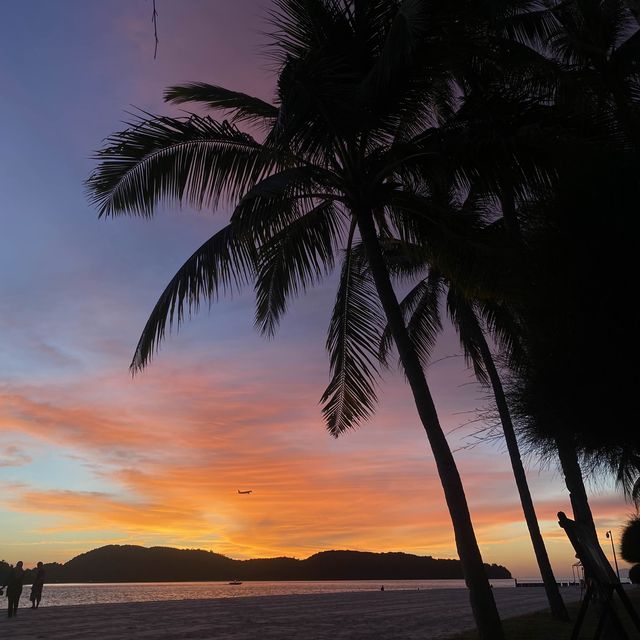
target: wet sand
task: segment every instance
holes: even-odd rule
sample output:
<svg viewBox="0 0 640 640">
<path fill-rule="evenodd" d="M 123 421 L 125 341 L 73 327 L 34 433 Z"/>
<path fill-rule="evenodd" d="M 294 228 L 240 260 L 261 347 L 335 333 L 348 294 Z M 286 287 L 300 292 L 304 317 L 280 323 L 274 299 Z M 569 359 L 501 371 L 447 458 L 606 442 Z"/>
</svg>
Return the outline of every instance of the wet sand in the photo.
<svg viewBox="0 0 640 640">
<path fill-rule="evenodd" d="M 467 591 L 460 589 L 437 589 L 418 591 L 395 591 L 252 597 L 241 597 L 229 599 L 168 601 L 161 602 L 45 607 L 36 610 L 21 608 L 16 619 L 7 619 L 4 610 L 0 619 L 0 637 L 9 637 L 13 640 L 117 640 L 125 639 L 170 640 L 370 640 L 380 638 L 387 640 L 437 640 L 474 627 Z M 501 615 L 505 618 L 547 608 L 544 588 L 501 588 L 494 591 Z M 579 599 L 579 588 L 566 588 L 561 590 L 567 602 Z M 6 607 L 6 601 L 3 597 L 0 601 Z"/>
</svg>

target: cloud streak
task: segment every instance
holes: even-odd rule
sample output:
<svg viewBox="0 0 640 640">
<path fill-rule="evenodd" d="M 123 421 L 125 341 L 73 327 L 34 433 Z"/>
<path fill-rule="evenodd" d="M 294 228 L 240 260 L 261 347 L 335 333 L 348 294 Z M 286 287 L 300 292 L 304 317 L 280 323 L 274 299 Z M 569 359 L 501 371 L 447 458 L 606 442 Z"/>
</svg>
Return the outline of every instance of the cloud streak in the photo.
<svg viewBox="0 0 640 640">
<path fill-rule="evenodd" d="M 19 467 L 31 462 L 31 457 L 25 452 L 15 445 L 9 445 L 0 450 L 0 467 Z"/>
</svg>

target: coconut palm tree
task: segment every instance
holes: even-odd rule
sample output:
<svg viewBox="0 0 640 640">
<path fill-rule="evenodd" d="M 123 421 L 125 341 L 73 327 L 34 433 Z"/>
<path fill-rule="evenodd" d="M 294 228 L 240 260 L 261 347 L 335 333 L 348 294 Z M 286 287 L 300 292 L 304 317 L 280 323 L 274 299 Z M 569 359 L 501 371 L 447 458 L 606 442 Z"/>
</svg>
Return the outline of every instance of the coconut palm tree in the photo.
<svg viewBox="0 0 640 640">
<path fill-rule="evenodd" d="M 384 322 L 388 323 L 435 459 L 449 511 L 480 637 L 495 640 L 504 636 L 476 540 L 460 476 L 440 424 L 424 372 L 406 328 L 379 242 L 394 228 L 409 228 L 415 219 L 436 232 L 446 223 L 444 214 L 431 199 L 427 165 L 436 161 L 432 150 L 419 137 L 423 129 L 451 111 L 452 100 L 447 76 L 425 47 L 426 3 L 373 0 L 278 0 L 272 18 L 275 28 L 272 53 L 279 67 L 275 104 L 200 82 L 170 88 L 165 97 L 175 103 L 196 102 L 230 114 L 230 122 L 193 114 L 186 118 L 148 117 L 109 138 L 87 185 L 103 216 L 129 214 L 151 216 L 158 201 L 183 201 L 202 208 L 213 208 L 224 198 L 236 205 L 228 225 L 202 245 L 176 274 L 160 298 L 141 336 L 132 364 L 133 370 L 145 367 L 171 321 L 181 321 L 186 310 L 195 310 L 202 299 L 212 299 L 229 288 L 254 281 L 257 300 L 256 323 L 264 333 L 273 333 L 291 298 L 317 282 L 333 268 L 342 246 L 345 256 L 328 340 L 333 378 L 322 399 L 329 432 L 338 435 L 371 415 L 375 404 L 377 346 Z M 351 247 L 359 236 L 365 261 L 352 260 Z M 243 122 L 261 133 L 259 138 L 237 128 Z"/>
<path fill-rule="evenodd" d="M 560 309 L 569 309 L 561 300 L 548 294 L 564 281 L 552 273 L 549 280 L 540 278 L 539 262 L 549 252 L 545 244 L 522 242 L 521 225 L 532 227 L 526 218 L 532 205 L 549 207 L 555 185 L 566 178 L 565 164 L 581 166 L 585 147 L 593 158 L 595 147 L 625 147 L 625 137 L 638 149 L 638 36 L 625 5 L 618 1 L 573 0 L 548 4 L 541 13 L 512 14 L 518 3 L 503 3 L 509 10 L 482 33 L 486 40 L 484 50 L 518 45 L 516 71 L 508 64 L 506 69 L 488 55 L 477 65 L 472 55 L 461 64 L 460 84 L 465 94 L 464 104 L 447 125 L 450 135 L 444 138 L 447 158 L 454 158 L 452 164 L 497 200 L 511 240 L 527 258 L 518 262 L 520 287 L 528 296 L 506 296 L 525 332 L 527 347 L 516 377 L 530 375 L 533 367 L 539 367 L 537 377 L 555 381 L 547 386 L 548 393 L 563 393 L 563 382 L 550 373 L 556 366 L 566 338 L 570 344 L 572 328 L 566 327 L 569 334 L 557 332 L 557 323 L 548 324 Z M 527 424 L 547 422 L 544 432 L 553 436 L 542 449 L 558 454 L 577 520 L 590 527 L 596 538 L 595 527 L 580 462 L 590 468 L 607 467 L 614 472 L 630 496 L 638 477 L 637 454 L 629 449 L 629 438 L 594 442 L 592 430 L 587 442 L 579 434 L 581 426 L 574 416 L 561 423 L 546 406 L 543 394 L 535 407 L 532 403 L 521 416 Z M 534 175 L 537 168 L 554 177 L 547 188 L 531 190 L 532 182 L 515 173 L 523 168 L 522 162 L 512 166 L 498 151 L 518 141 L 519 130 L 523 128 L 530 143 L 529 153 L 518 156 L 533 164 L 527 174 Z M 544 313 L 532 313 L 531 298 L 539 294 Z M 547 231 L 563 213 L 554 210 L 547 222 Z M 545 320 L 550 331 L 542 339 L 538 331 Z M 557 344 L 553 359 L 548 357 L 548 344 Z M 536 128 L 546 130 L 545 135 L 530 136 Z M 570 181 L 573 189 L 582 189 L 578 181 Z M 551 264 L 561 264 L 555 251 Z M 511 36 L 506 41 L 498 36 L 506 32 Z M 533 246 L 541 251 L 538 256 L 532 255 Z M 570 153 L 559 148 L 569 143 Z M 540 354 L 531 345 L 540 343 Z M 559 297 L 566 296 L 566 283 Z M 464 148 L 461 164 L 459 149 Z M 499 297 L 506 298 L 504 287 Z"/>
<path fill-rule="evenodd" d="M 554 319 L 563 308 L 574 322 L 578 310 L 563 302 L 568 286 L 553 268 L 564 263 L 556 248 L 560 236 L 571 244 L 579 244 L 583 231 L 570 235 L 582 225 L 577 217 L 554 208 L 554 188 L 563 183 L 565 209 L 572 210 L 571 195 L 584 190 L 583 184 L 599 185 L 601 194 L 615 188 L 622 175 L 634 183 L 625 166 L 614 178 L 615 171 L 600 171 L 598 178 L 587 166 L 597 157 L 599 163 L 614 147 L 624 154 L 629 142 L 638 150 L 638 32 L 626 5 L 619 0 L 558 0 L 535 12 L 530 3 L 475 3 L 473 27 L 458 26 L 458 53 L 452 66 L 465 99 L 463 105 L 447 123 L 445 137 L 439 129 L 443 154 L 465 179 L 497 201 L 509 239 L 524 254 L 509 267 L 518 272 L 520 294 L 506 290 L 501 277 L 492 281 L 498 300 L 507 300 L 524 332 L 526 358 L 512 358 L 516 378 L 533 380 L 532 371 L 539 382 L 535 395 L 531 384 L 524 384 L 531 398 L 540 397 L 520 413 L 521 422 L 535 427 L 527 432 L 534 447 L 559 457 L 576 519 L 596 533 L 581 466 L 612 471 L 631 497 L 638 477 L 637 448 L 630 450 L 630 436 L 613 439 L 613 430 L 599 430 L 600 440 L 595 440 L 592 420 L 579 421 L 568 405 L 561 421 L 545 393 L 562 395 L 567 379 L 582 377 L 590 365 L 586 357 L 573 374 L 563 365 L 564 377 L 555 375 L 558 363 L 563 361 L 564 344 L 575 344 L 576 333 L 570 325 L 561 333 Z M 556 229 L 564 214 L 564 230 L 548 244 L 535 240 L 537 226 L 546 215 L 546 230 Z M 584 316 L 580 319 L 593 335 L 607 322 L 596 323 Z M 529 144 L 516 163 L 509 163 L 513 145 L 521 146 Z M 598 308 L 616 308 L 615 296 L 606 296 L 607 302 Z M 585 353 L 595 353 L 583 340 L 580 349 Z M 574 405 L 583 402 L 584 394 L 572 397 Z M 633 335 L 632 322 L 624 321 L 628 334 Z M 573 167 L 574 177 L 567 179 L 567 167 Z M 531 182 L 539 169 L 543 180 Z M 537 220 L 527 220 L 534 206 Z M 595 198 L 603 212 L 607 204 Z M 561 285 L 558 295 L 548 295 Z"/>
<path fill-rule="evenodd" d="M 480 317 L 485 316 L 500 338 L 508 331 L 508 341 L 513 339 L 513 321 L 510 326 L 503 324 L 504 316 L 499 305 L 479 304 L 469 300 L 459 291 L 450 286 L 447 297 L 447 304 L 449 315 L 458 333 L 467 359 L 471 361 L 478 381 L 490 387 L 494 397 L 521 504 L 538 566 L 542 577 L 552 614 L 559 619 L 568 621 L 568 614 L 558 588 L 540 530 L 531 493 L 529 488 L 511 415 L 503 385 L 491 351 L 487 342 Z"/>
<path fill-rule="evenodd" d="M 524 515 L 553 617 L 568 621 L 568 614 L 557 585 L 541 533 L 521 457 L 515 430 L 500 376 L 492 353 L 485 337 L 485 325 L 490 328 L 498 343 L 504 345 L 504 350 L 512 354 L 517 350 L 519 329 L 515 320 L 501 305 L 489 300 L 473 300 L 443 276 L 437 269 L 429 265 L 429 256 L 422 246 L 409 246 L 395 239 L 387 239 L 384 244 L 385 254 L 390 272 L 401 276 L 414 275 L 422 270 L 427 272 L 400 303 L 409 334 L 424 366 L 428 365 L 438 334 L 442 328 L 442 303 L 446 300 L 447 315 L 458 334 L 466 360 L 473 369 L 479 382 L 491 388 L 494 396 Z M 381 360 L 387 364 L 392 341 L 388 327 L 381 342 Z M 473 198 L 468 198 L 457 213 L 468 219 Z M 477 241 L 481 241 L 479 232 Z"/>
</svg>

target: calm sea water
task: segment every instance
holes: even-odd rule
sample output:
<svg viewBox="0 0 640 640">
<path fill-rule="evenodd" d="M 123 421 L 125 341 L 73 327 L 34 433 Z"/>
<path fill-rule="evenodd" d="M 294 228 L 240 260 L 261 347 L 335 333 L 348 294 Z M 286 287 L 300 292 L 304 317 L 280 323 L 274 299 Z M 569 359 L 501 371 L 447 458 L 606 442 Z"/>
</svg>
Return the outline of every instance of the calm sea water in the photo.
<svg viewBox="0 0 640 640">
<path fill-rule="evenodd" d="M 448 588 L 458 589 L 465 588 L 464 580 L 424 580 L 408 581 L 390 580 L 386 581 L 312 581 L 278 582 L 257 581 L 245 582 L 239 585 L 231 585 L 225 582 L 161 583 L 57 584 L 45 584 L 41 606 L 53 606 L 194 599 L 227 598 L 239 597 L 369 591 L 379 590 L 383 583 L 386 590 L 416 590 Z M 491 580 L 494 587 L 514 587 L 514 580 Z M 30 586 L 25 586 L 21 600 L 21 606 L 30 606 L 29 598 Z"/>
</svg>

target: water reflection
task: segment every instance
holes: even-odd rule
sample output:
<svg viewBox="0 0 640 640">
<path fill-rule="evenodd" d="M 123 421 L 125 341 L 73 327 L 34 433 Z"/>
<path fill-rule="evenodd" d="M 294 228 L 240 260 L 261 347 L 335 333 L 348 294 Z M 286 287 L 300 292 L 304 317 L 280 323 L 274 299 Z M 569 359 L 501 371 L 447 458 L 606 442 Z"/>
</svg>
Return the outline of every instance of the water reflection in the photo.
<svg viewBox="0 0 640 640">
<path fill-rule="evenodd" d="M 365 591 L 377 591 L 384 584 L 385 590 L 405 590 L 453 588 L 465 588 L 464 580 L 368 581 L 304 581 L 286 582 L 280 581 L 268 582 L 252 581 L 233 586 L 225 582 L 161 583 L 62 584 L 46 584 L 41 606 L 50 606 L 180 600 L 282 595 L 327 593 Z M 492 580 L 493 587 L 513 587 L 515 583 L 511 580 Z M 30 604 L 23 601 L 21 605 Z"/>
</svg>

